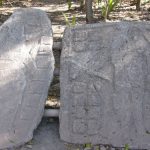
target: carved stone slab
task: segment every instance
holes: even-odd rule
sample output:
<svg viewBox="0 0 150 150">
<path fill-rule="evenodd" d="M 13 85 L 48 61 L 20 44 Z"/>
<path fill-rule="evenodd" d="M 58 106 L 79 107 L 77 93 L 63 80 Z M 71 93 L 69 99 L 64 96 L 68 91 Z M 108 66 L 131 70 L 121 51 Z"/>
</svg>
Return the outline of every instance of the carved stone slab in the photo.
<svg viewBox="0 0 150 150">
<path fill-rule="evenodd" d="M 123 146 L 128 143 L 130 147 L 141 148 L 150 148 L 150 23 L 134 23 L 124 22 L 122 23 L 104 23 L 93 25 L 80 26 L 66 29 L 63 40 L 63 49 L 61 59 L 61 69 L 60 73 L 61 91 L 60 129 L 61 139 L 68 142 L 75 143 L 111 144 L 114 146 Z"/>
<path fill-rule="evenodd" d="M 52 52 L 52 33 L 51 24 L 45 12 L 35 9 L 21 9 L 14 12 L 12 16 L 0 27 L 0 149 L 3 148 L 17 146 L 26 142 L 32 139 L 34 129 L 36 128 L 41 119 L 43 113 L 45 101 L 46 100 L 49 86 L 52 79 L 54 67 L 54 58 Z"/>
</svg>

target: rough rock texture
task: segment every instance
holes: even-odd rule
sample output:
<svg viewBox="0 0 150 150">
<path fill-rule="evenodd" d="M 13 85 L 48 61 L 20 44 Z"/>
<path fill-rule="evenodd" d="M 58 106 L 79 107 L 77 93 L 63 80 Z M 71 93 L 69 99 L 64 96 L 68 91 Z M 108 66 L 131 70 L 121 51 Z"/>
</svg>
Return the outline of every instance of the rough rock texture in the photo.
<svg viewBox="0 0 150 150">
<path fill-rule="evenodd" d="M 121 147 L 128 143 L 130 147 L 141 148 L 150 148 L 150 23 L 135 23 L 124 22 L 122 23 L 103 23 L 95 25 L 80 26 L 66 30 L 64 35 L 63 44 L 63 49 L 61 59 L 61 69 L 60 73 L 61 91 L 60 129 L 61 140 L 62 139 L 67 142 L 76 143 L 110 144 Z"/>
<path fill-rule="evenodd" d="M 54 60 L 52 52 L 52 33 L 51 24 L 48 18 L 44 12 L 36 9 L 21 9 L 16 11 L 0 28 L 0 149 L 3 148 L 17 146 L 24 143 L 28 141 L 32 138 L 33 131 L 37 126 L 41 119 L 43 113 L 45 101 L 46 100 L 49 86 L 52 79 L 54 67 Z"/>
</svg>

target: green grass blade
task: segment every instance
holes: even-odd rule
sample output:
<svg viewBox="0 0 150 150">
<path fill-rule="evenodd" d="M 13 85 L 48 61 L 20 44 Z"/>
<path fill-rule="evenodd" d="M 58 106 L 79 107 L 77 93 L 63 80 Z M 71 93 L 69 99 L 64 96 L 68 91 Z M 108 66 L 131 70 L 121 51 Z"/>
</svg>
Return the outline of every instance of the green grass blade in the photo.
<svg viewBox="0 0 150 150">
<path fill-rule="evenodd" d="M 85 144 L 86 149 L 87 148 L 91 148 L 92 147 L 91 143 L 86 143 L 88 144 Z"/>
<path fill-rule="evenodd" d="M 67 16 L 65 13 L 62 13 L 65 19 L 66 24 L 69 26 L 71 26 Z"/>
<path fill-rule="evenodd" d="M 129 150 L 129 145 L 127 144 L 125 144 L 125 146 L 124 150 Z"/>
<path fill-rule="evenodd" d="M 74 15 L 72 19 L 72 26 L 75 26 L 76 24 L 76 16 Z"/>
<path fill-rule="evenodd" d="M 72 0 L 67 0 L 68 8 L 70 11 L 72 4 Z"/>
</svg>

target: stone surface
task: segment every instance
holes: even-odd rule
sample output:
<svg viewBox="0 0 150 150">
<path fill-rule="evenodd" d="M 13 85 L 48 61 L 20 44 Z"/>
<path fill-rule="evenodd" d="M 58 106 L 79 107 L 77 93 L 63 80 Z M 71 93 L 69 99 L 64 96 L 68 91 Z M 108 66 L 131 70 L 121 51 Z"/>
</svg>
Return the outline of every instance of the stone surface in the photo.
<svg viewBox="0 0 150 150">
<path fill-rule="evenodd" d="M 37 9 L 22 9 L 15 11 L 11 17 L 0 27 L 0 104 L 0 149 L 3 148 L 17 146 L 24 143 L 28 141 L 32 138 L 34 129 L 35 129 L 40 121 L 43 114 L 44 106 L 48 91 L 49 86 L 52 79 L 54 67 L 54 60 L 52 50 L 52 41 L 53 43 L 52 34 L 51 23 L 48 18 L 45 12 L 41 11 Z"/>
<path fill-rule="evenodd" d="M 130 147 L 139 148 L 150 148 L 150 27 L 150 23 L 124 22 L 122 23 L 104 23 L 93 25 L 80 26 L 66 29 L 63 40 L 63 49 L 61 59 L 60 81 L 61 91 L 60 129 L 61 139 L 68 142 L 75 143 L 111 144 L 114 146 L 119 147 L 129 144 Z"/>
</svg>

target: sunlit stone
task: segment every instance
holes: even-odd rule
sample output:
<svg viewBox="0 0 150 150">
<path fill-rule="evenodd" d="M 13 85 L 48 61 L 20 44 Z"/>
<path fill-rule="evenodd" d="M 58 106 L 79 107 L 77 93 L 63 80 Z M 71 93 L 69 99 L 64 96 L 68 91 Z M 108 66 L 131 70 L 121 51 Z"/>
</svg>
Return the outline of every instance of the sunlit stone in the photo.
<svg viewBox="0 0 150 150">
<path fill-rule="evenodd" d="M 45 12 L 35 9 L 21 9 L 14 12 L 12 16 L 0 27 L 0 149 L 10 147 L 17 146 L 26 142 L 32 139 L 34 129 L 36 128 L 40 121 L 43 113 L 45 101 L 46 100 L 49 86 L 52 79 L 54 67 L 54 58 L 52 52 L 52 33 L 51 24 Z"/>
</svg>

